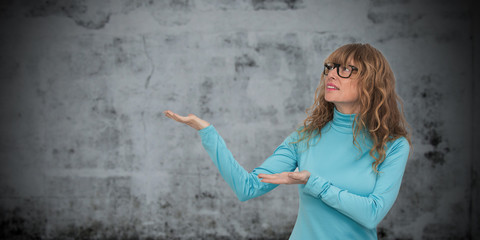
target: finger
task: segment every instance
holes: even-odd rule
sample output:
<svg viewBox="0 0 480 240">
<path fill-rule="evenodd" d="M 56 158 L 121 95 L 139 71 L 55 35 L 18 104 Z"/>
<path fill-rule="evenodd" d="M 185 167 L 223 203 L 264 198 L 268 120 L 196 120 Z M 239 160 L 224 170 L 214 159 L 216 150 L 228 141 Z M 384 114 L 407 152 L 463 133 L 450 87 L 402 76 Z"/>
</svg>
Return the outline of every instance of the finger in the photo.
<svg viewBox="0 0 480 240">
<path fill-rule="evenodd" d="M 262 179 L 261 182 L 268 183 L 277 184 L 281 184 L 285 183 L 285 182 L 279 179 Z"/>
<path fill-rule="evenodd" d="M 289 173 L 288 176 L 289 178 L 296 179 L 296 180 L 301 178 L 300 177 L 297 173 Z"/>
<path fill-rule="evenodd" d="M 181 122 L 185 122 L 184 117 L 180 115 L 173 113 L 172 114 L 172 118 L 177 121 Z"/>
<path fill-rule="evenodd" d="M 179 122 L 185 123 L 188 119 L 187 117 L 184 117 L 173 112 L 169 111 L 168 113 L 167 111 L 167 117 L 171 117 L 170 118 L 175 120 Z"/>
<path fill-rule="evenodd" d="M 278 174 L 259 174 L 258 176 L 259 178 L 270 179 L 277 178 L 278 176 Z"/>
<path fill-rule="evenodd" d="M 173 119 L 174 113 L 172 111 L 168 110 L 164 111 L 165 116 L 166 116 Z"/>
</svg>

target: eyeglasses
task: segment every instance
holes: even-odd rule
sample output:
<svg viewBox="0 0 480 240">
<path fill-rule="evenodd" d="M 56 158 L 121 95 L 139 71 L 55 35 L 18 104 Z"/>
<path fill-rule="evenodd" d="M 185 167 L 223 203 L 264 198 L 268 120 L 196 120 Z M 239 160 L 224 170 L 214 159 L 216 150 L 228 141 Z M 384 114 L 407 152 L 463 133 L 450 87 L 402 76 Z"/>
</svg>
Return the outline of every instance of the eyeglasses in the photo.
<svg viewBox="0 0 480 240">
<path fill-rule="evenodd" d="M 324 66 L 324 75 L 328 75 L 329 71 L 335 69 L 333 68 L 337 68 L 337 73 L 339 77 L 344 78 L 349 78 L 352 74 L 354 71 L 358 71 L 358 68 L 355 67 L 350 65 L 346 66 L 341 66 L 341 64 L 333 63 L 326 63 Z"/>
</svg>

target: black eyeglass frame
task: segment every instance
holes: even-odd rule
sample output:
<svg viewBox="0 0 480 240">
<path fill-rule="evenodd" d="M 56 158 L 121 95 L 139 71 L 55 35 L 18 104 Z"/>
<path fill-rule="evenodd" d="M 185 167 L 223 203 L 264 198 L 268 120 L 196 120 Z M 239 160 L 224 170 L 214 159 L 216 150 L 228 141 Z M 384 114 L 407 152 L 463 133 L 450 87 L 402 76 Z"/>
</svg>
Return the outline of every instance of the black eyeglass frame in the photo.
<svg viewBox="0 0 480 240">
<path fill-rule="evenodd" d="M 354 66 L 350 65 L 347 65 L 352 68 L 352 70 L 348 76 L 346 77 L 340 75 L 339 68 L 341 65 L 342 64 L 332 63 L 329 62 L 324 64 L 324 72 L 323 70 L 324 75 L 328 75 L 328 73 L 326 73 L 326 69 L 328 69 L 328 71 L 330 71 L 336 68 L 337 70 L 337 75 L 342 78 L 350 78 L 354 71 L 358 71 L 358 68 Z M 329 69 L 328 63 L 329 64 L 333 64 L 333 68 Z"/>
</svg>

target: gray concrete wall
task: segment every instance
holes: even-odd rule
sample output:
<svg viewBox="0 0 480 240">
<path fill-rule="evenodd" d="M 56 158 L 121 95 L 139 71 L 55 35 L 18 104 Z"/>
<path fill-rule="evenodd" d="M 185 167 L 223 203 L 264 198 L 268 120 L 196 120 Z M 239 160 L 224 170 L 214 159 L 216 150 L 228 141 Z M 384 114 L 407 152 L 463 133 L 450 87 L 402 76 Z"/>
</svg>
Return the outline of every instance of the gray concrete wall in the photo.
<svg viewBox="0 0 480 240">
<path fill-rule="evenodd" d="M 395 72 L 398 92 L 404 100 L 407 119 L 412 127 L 414 153 L 409 160 L 397 203 L 378 227 L 379 239 L 478 239 L 478 209 L 472 200 L 478 198 L 478 167 L 472 121 L 478 122 L 478 111 L 472 115 L 475 83 L 472 68 L 472 10 L 468 4 L 457 1 L 374 0 L 370 1 L 190 0 L 51 1 L 2 1 L 0 8 L 1 36 L 0 75 L 1 79 L 0 190 L 0 237 L 14 239 L 30 238 L 85 239 L 287 239 L 295 221 L 298 203 L 296 186 L 282 186 L 263 196 L 243 203 L 239 202 L 218 173 L 202 146 L 197 132 L 162 116 L 161 112 L 170 109 L 184 115 L 194 113 L 215 125 L 238 161 L 248 170 L 258 166 L 305 117 L 305 109 L 311 105 L 325 57 L 340 45 L 353 42 L 369 42 L 384 53 Z"/>
</svg>

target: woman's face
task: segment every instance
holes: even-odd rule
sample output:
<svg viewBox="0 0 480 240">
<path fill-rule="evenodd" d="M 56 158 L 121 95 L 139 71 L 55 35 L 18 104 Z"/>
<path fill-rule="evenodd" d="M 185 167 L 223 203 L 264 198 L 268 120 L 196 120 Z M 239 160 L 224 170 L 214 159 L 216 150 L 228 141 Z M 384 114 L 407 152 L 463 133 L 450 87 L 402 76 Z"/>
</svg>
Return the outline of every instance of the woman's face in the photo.
<svg viewBox="0 0 480 240">
<path fill-rule="evenodd" d="M 337 69 L 340 68 L 340 74 L 343 76 L 348 76 L 348 67 L 346 70 L 343 66 L 331 65 L 329 66 L 334 68 L 329 69 L 327 74 L 324 78 L 325 82 L 325 99 L 326 101 L 334 103 L 338 111 L 345 114 L 351 114 L 359 112 L 358 98 L 358 80 L 357 78 L 358 74 L 358 70 L 353 70 L 350 77 L 346 78 L 343 78 L 338 75 Z M 355 66 L 351 60 L 349 63 L 350 66 Z"/>
</svg>

